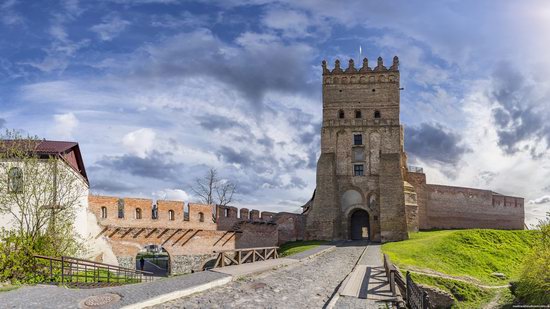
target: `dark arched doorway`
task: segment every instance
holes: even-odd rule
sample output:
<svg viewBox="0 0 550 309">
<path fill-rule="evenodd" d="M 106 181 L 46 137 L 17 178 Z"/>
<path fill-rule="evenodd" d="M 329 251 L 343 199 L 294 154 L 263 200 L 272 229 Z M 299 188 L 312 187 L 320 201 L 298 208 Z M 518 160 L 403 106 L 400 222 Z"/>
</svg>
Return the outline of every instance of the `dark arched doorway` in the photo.
<svg viewBox="0 0 550 309">
<path fill-rule="evenodd" d="M 358 209 L 353 211 L 350 217 L 350 238 L 353 240 L 369 239 L 370 234 L 369 221 L 369 216 L 368 212 L 362 209 Z"/>
<path fill-rule="evenodd" d="M 153 276 L 160 276 L 164 277 L 170 275 L 170 257 L 168 253 L 162 246 L 158 245 L 146 245 L 138 253 L 136 257 L 136 270 L 142 270 L 147 271 L 153 273 Z"/>
</svg>

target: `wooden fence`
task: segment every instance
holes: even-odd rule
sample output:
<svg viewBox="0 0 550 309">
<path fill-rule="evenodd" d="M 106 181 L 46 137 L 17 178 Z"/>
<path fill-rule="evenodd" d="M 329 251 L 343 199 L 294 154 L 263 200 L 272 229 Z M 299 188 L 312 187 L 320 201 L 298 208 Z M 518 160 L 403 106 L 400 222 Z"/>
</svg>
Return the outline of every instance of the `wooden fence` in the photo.
<svg viewBox="0 0 550 309">
<path fill-rule="evenodd" d="M 214 268 L 222 267 L 234 265 L 238 265 L 246 263 L 252 263 L 258 261 L 264 261 L 270 259 L 278 259 L 278 247 L 261 247 L 259 248 L 250 248 L 229 250 L 215 251 L 213 252 L 218 254 L 216 261 L 214 265 Z"/>
<path fill-rule="evenodd" d="M 400 272 L 391 262 L 388 256 L 384 253 L 384 266 L 386 274 L 390 287 L 393 296 L 402 297 L 407 307 L 413 309 L 428 309 L 433 308 L 430 303 L 428 294 L 413 281 L 409 272 L 406 273 L 406 277 L 405 280 Z"/>
</svg>

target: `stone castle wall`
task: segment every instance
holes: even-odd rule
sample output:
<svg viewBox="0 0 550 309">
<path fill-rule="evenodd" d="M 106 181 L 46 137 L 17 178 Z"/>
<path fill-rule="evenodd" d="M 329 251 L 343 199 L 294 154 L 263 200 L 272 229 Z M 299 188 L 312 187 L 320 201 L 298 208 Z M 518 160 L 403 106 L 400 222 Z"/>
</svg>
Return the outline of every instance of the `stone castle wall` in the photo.
<svg viewBox="0 0 550 309">
<path fill-rule="evenodd" d="M 419 229 L 449 229 L 472 228 L 515 229 L 524 229 L 524 198 L 501 195 L 488 190 L 430 184 L 426 184 L 426 176 L 422 173 L 408 173 L 409 183 L 415 187 L 418 201 Z"/>
<path fill-rule="evenodd" d="M 149 199 L 115 197 L 91 195 L 88 198 L 89 210 L 94 213 L 102 230 L 96 237 L 104 239 L 110 244 L 119 264 L 124 267 L 135 268 L 135 256 L 147 245 L 158 245 L 165 249 L 170 257 L 170 274 L 178 274 L 201 270 L 204 264 L 215 257 L 214 251 L 258 247 L 268 247 L 278 245 L 285 241 L 303 239 L 303 216 L 298 214 L 263 212 L 242 208 L 238 217 L 238 209 L 230 206 L 217 206 L 188 203 L 187 212 L 183 201 L 156 201 L 158 217 L 153 219 L 153 201 Z M 119 205 L 123 205 L 124 212 L 123 217 L 119 218 Z"/>
</svg>

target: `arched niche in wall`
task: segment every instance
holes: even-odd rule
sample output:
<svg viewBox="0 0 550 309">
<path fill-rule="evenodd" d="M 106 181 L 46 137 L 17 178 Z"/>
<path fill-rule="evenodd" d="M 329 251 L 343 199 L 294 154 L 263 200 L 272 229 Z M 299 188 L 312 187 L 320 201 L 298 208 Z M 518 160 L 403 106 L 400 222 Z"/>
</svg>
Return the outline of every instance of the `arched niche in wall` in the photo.
<svg viewBox="0 0 550 309">
<path fill-rule="evenodd" d="M 350 207 L 363 204 L 363 199 L 361 193 L 355 190 L 351 189 L 344 192 L 341 198 L 341 202 L 342 210 L 345 210 L 350 208 Z"/>
</svg>

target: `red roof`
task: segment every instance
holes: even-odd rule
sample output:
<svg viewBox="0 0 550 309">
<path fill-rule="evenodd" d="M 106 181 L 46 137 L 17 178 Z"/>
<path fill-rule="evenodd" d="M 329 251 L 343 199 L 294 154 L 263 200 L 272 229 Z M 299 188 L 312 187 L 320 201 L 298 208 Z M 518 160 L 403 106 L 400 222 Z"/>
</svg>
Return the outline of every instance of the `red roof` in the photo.
<svg viewBox="0 0 550 309">
<path fill-rule="evenodd" d="M 23 147 L 27 146 L 28 148 L 35 148 L 30 151 L 38 154 L 49 155 L 57 155 L 76 171 L 83 176 L 83 177 L 87 183 L 88 180 L 78 143 L 74 142 L 64 141 L 37 140 L 25 145 L 25 141 L 21 141 Z M 9 145 L 17 142 L 11 140 L 3 140 L 1 144 Z M 35 142 L 37 146 L 30 146 L 34 144 Z"/>
</svg>

